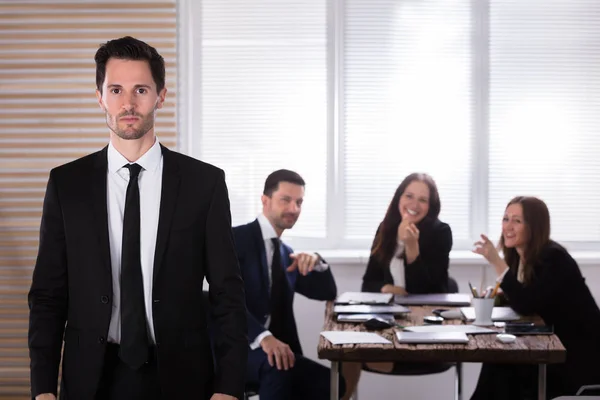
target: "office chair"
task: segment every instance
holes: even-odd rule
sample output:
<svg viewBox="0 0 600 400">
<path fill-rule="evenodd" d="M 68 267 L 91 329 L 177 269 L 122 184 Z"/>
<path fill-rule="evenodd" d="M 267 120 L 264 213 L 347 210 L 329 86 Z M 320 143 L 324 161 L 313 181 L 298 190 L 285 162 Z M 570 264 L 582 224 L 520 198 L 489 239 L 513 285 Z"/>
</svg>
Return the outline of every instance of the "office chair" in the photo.
<svg viewBox="0 0 600 400">
<path fill-rule="evenodd" d="M 385 375 L 404 376 L 414 376 L 436 374 L 444 372 L 455 366 L 455 381 L 454 396 L 455 400 L 462 400 L 462 364 L 458 362 L 456 363 L 425 363 L 421 364 L 417 363 L 409 363 L 396 365 L 394 371 L 390 372 L 383 372 L 369 369 L 366 365 L 363 365 L 363 370 L 368 372 Z M 458 293 L 458 284 L 453 278 L 449 277 L 448 280 L 448 293 Z M 353 400 L 358 400 L 357 387 L 352 397 Z"/>
<path fill-rule="evenodd" d="M 573 400 L 577 397 L 581 397 L 582 400 L 600 400 L 600 385 L 587 385 L 580 387 L 575 396 L 562 396 L 553 398 L 552 400 Z"/>
<path fill-rule="evenodd" d="M 598 385 L 587 385 L 580 387 L 576 394 L 576 396 L 588 396 L 592 395 L 596 396 L 600 396 L 600 384 Z"/>
</svg>

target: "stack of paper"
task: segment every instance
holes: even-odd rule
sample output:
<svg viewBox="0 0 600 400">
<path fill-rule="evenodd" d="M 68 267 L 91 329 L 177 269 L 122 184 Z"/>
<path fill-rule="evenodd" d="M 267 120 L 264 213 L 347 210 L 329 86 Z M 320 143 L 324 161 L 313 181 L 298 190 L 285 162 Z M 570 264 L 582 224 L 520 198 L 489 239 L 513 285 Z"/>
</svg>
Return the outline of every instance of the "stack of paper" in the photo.
<svg viewBox="0 0 600 400">
<path fill-rule="evenodd" d="M 386 304 L 390 303 L 394 295 L 390 293 L 381 293 L 359 292 L 343 292 L 335 301 L 336 304 L 369 304 L 373 305 L 378 304 Z"/>
<path fill-rule="evenodd" d="M 390 344 L 392 342 L 377 334 L 370 332 L 342 331 L 324 331 L 320 333 L 323 336 L 333 344 L 335 345 L 346 344 Z"/>
</svg>

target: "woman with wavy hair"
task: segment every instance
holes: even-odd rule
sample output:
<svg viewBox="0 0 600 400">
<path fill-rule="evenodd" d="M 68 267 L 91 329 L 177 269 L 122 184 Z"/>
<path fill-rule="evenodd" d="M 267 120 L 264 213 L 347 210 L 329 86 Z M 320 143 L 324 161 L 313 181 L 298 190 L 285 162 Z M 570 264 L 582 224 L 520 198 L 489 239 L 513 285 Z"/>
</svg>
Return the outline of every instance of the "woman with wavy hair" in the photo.
<svg viewBox="0 0 600 400">
<path fill-rule="evenodd" d="M 565 248 L 550 238 L 550 215 L 546 204 L 538 198 L 520 196 L 512 199 L 507 205 L 502 222 L 502 234 L 499 246 L 504 256 L 500 257 L 497 249 L 487 236 L 481 234 L 481 241 L 475 243 L 475 253 L 483 255 L 495 270 L 500 287 L 509 306 L 522 315 L 539 315 L 547 325 L 551 325 L 567 351 L 566 363 L 549 365 L 547 369 L 548 381 L 547 394 L 549 398 L 565 395 L 574 395 L 581 386 L 591 384 L 600 384 L 600 368 L 597 363 L 600 358 L 600 311 L 576 262 Z M 472 400 L 537 399 L 537 366 L 484 364 Z"/>
</svg>

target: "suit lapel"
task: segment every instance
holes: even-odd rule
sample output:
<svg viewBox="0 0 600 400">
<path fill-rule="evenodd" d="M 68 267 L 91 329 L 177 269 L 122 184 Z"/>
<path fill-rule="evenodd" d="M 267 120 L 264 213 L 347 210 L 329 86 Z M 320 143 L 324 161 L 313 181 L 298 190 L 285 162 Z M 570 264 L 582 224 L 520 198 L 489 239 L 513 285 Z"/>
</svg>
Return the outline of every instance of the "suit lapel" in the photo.
<svg viewBox="0 0 600 400">
<path fill-rule="evenodd" d="M 266 251 L 261 229 L 258 220 L 252 221 L 254 244 L 259 251 L 260 259 L 260 267 L 261 281 L 264 287 L 270 294 L 270 288 L 268 274 L 268 263 L 266 257 Z"/>
<path fill-rule="evenodd" d="M 96 158 L 93 164 L 93 169 L 91 178 L 92 196 L 92 205 L 94 212 L 94 217 L 96 224 L 96 231 L 98 235 L 100 253 L 103 263 L 110 273 L 111 269 L 110 251 L 108 225 L 107 192 L 107 167 L 108 169 L 107 153 L 108 145 L 104 149 L 97 153 Z"/>
<path fill-rule="evenodd" d="M 161 145 L 163 157 L 163 169 L 161 193 L 161 199 L 159 213 L 159 218 L 153 270 L 153 280 L 155 280 L 158 274 L 168 242 L 173 215 L 175 211 L 179 192 L 180 178 L 180 172 L 178 166 L 171 153 L 168 149 Z"/>
</svg>

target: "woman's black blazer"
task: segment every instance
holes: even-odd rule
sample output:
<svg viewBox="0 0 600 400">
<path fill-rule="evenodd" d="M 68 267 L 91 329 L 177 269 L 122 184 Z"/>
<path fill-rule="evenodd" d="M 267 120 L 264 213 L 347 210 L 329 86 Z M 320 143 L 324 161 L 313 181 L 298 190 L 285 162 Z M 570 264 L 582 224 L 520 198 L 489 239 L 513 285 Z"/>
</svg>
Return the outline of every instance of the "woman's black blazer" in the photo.
<svg viewBox="0 0 600 400">
<path fill-rule="evenodd" d="M 419 255 L 412 263 L 408 264 L 404 255 L 406 291 L 413 294 L 438 293 L 446 293 L 448 289 L 448 279 L 449 257 L 453 242 L 451 229 L 449 225 L 437 219 L 432 220 L 427 217 L 416 226 L 419 230 Z M 383 263 L 371 254 L 363 277 L 362 292 L 379 292 L 384 285 L 394 283 L 390 269 L 390 262 Z"/>
</svg>

